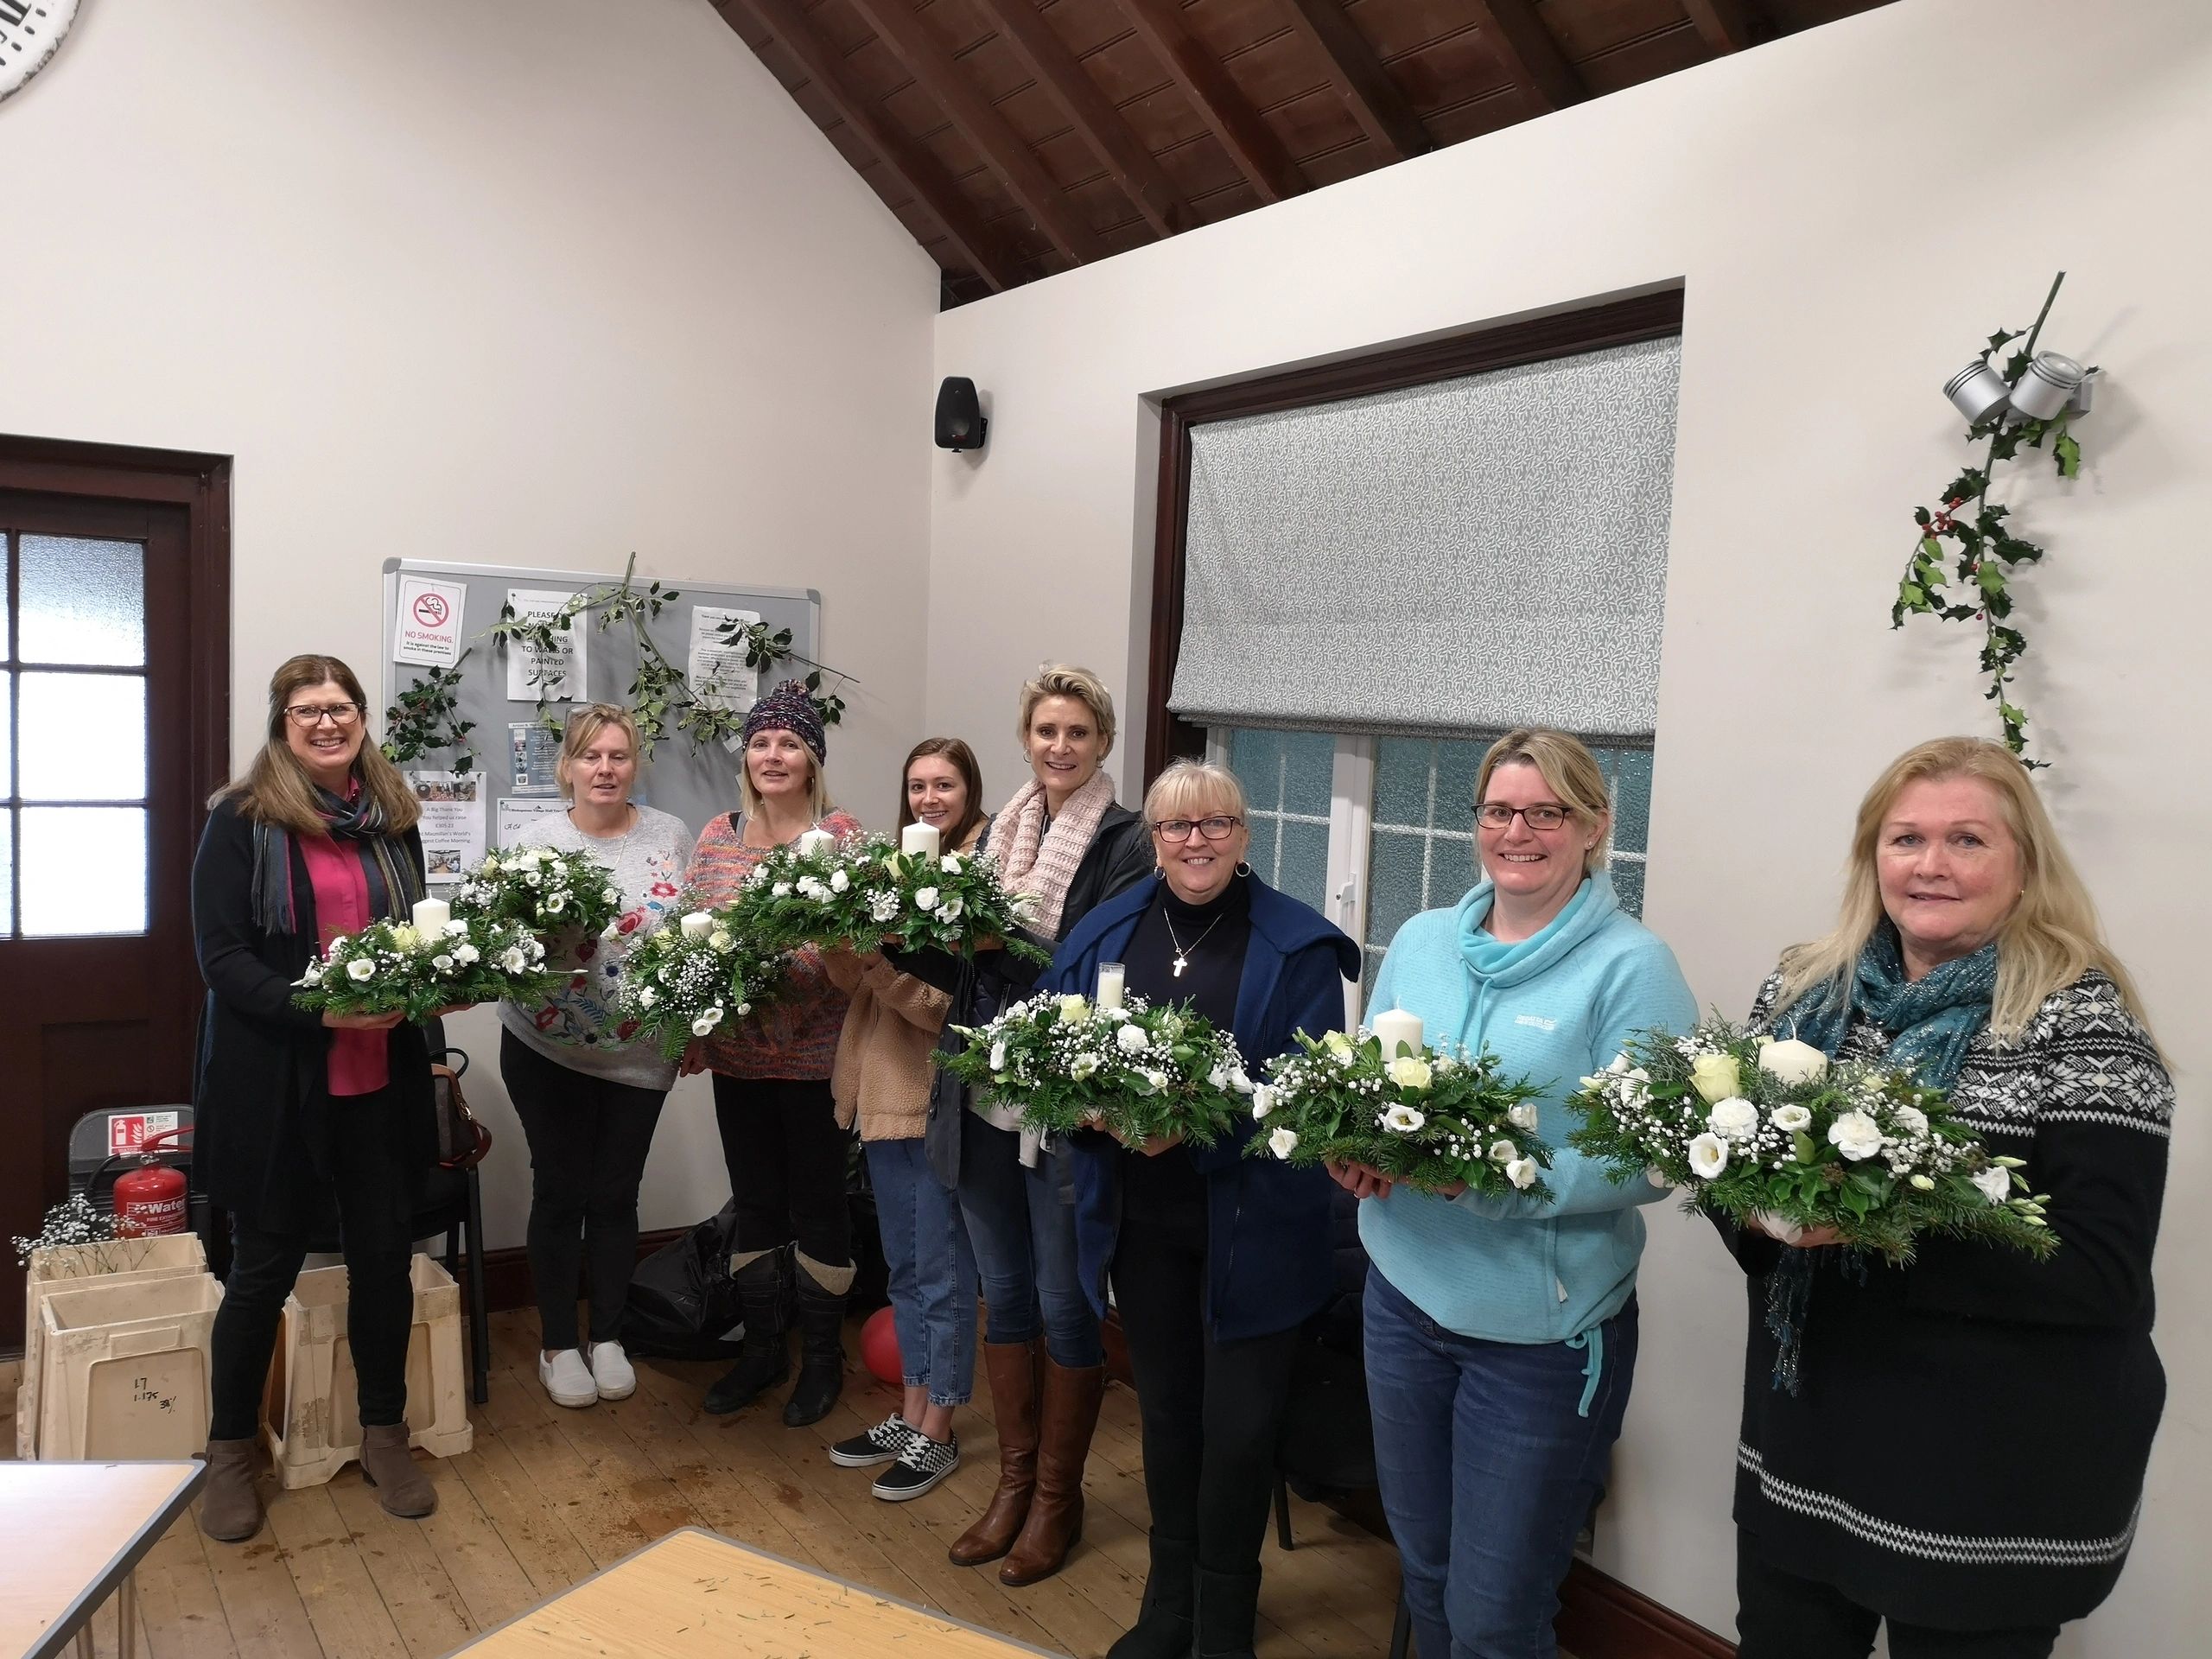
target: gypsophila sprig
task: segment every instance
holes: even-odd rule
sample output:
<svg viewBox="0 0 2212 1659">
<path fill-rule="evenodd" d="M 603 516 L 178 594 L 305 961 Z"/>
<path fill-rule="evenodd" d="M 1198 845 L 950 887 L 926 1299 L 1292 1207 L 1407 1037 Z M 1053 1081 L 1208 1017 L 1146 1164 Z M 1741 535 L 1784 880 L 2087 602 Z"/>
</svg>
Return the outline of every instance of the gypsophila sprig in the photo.
<svg viewBox="0 0 2212 1659">
<path fill-rule="evenodd" d="M 804 946 L 880 935 L 884 925 L 873 921 L 864 880 L 866 847 L 834 843 L 804 851 L 795 842 L 767 849 L 755 864 L 738 894 L 727 907 L 735 931 L 762 951 L 788 952 Z"/>
<path fill-rule="evenodd" d="M 542 846 L 494 850 L 458 886 L 450 900 L 456 915 L 480 915 L 494 921 L 518 923 L 543 941 L 569 931 L 588 935 L 599 934 L 622 914 L 621 896 L 608 869 L 588 857 Z"/>
<path fill-rule="evenodd" d="M 69 1252 L 68 1260 L 86 1261 L 89 1272 L 102 1273 L 122 1270 L 119 1263 L 108 1260 L 108 1254 L 118 1241 L 113 1213 L 93 1206 L 84 1192 L 76 1192 L 46 1212 L 40 1232 L 33 1236 L 15 1236 L 12 1240 L 18 1267 L 32 1266 L 34 1257 L 46 1252 Z"/>
<path fill-rule="evenodd" d="M 372 1015 L 397 1013 L 412 1022 L 426 1020 L 447 1007 L 512 1000 L 528 1006 L 552 994 L 569 976 L 545 969 L 546 948 L 530 930 L 519 923 L 456 914 L 442 928 L 426 933 L 410 924 L 379 920 L 354 934 L 336 936 L 298 982 L 294 1002 L 310 1012 Z"/>
<path fill-rule="evenodd" d="M 1494 1055 L 1431 1046 L 1385 1060 L 1380 1040 L 1363 1027 L 1355 1033 L 1332 1032 L 1318 1039 L 1299 1033 L 1297 1051 L 1268 1062 L 1268 1077 L 1250 1103 L 1260 1132 L 1247 1147 L 1248 1155 L 1268 1155 L 1300 1166 L 1328 1162 L 1363 1164 L 1417 1190 L 1434 1192 L 1461 1183 L 1482 1194 L 1547 1201 L 1552 1196 L 1541 1174 L 1550 1164 L 1550 1150 L 1536 1137 L 1538 1088 L 1524 1079 L 1505 1080 Z"/>
<path fill-rule="evenodd" d="M 1211 1146 L 1242 1116 L 1253 1088 L 1232 1037 L 1187 1007 L 1153 1004 L 1131 994 L 1121 1007 L 1103 1007 L 1082 995 L 1041 994 L 1010 1006 L 982 1027 L 956 1027 L 969 1042 L 963 1052 L 936 1055 L 938 1065 L 985 1096 L 1020 1109 L 1028 1128 L 1063 1134 L 1094 1122 L 1133 1145 L 1175 1134 L 1198 1146 Z"/>
<path fill-rule="evenodd" d="M 2018 1159 L 1993 1156 L 1954 1114 L 1945 1091 L 1920 1086 L 1907 1071 L 1869 1062 L 1832 1062 L 1818 1050 L 1797 1039 L 1777 1040 L 1714 1016 L 1681 1035 L 1655 1030 L 1633 1036 L 1622 1054 L 1567 1103 L 1584 1118 L 1568 1144 L 1606 1165 L 1617 1182 L 1640 1179 L 1685 1190 L 1685 1207 L 1735 1219 L 1834 1230 L 1841 1243 L 1905 1262 L 1922 1234 L 1979 1237 L 2046 1256 L 2057 1244 L 2044 1215 L 2047 1196 L 2028 1193 Z"/>
<path fill-rule="evenodd" d="M 670 915 L 664 924 L 637 943 L 625 959 L 617 1003 L 624 1021 L 636 1024 L 632 1041 L 655 1044 L 666 1059 L 677 1060 L 691 1040 L 727 1034 L 760 1003 L 772 996 L 781 977 L 781 955 L 760 949 L 741 931 L 731 908 L 705 910 L 686 906 Z"/>
</svg>

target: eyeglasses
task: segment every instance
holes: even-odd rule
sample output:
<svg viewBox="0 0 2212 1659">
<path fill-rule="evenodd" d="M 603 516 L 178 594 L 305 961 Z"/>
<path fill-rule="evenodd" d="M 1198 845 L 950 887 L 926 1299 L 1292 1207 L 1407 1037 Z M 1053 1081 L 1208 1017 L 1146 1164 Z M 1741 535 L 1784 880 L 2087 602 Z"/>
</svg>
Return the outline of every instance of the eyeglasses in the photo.
<svg viewBox="0 0 2212 1659">
<path fill-rule="evenodd" d="M 1552 830 L 1560 828 L 1573 813 L 1573 809 L 1554 804 L 1541 804 L 1522 808 L 1515 808 L 1502 803 L 1491 802 L 1479 804 L 1473 812 L 1476 821 L 1485 829 L 1502 830 L 1508 829 L 1518 815 L 1531 830 Z"/>
<path fill-rule="evenodd" d="M 356 722 L 361 713 L 361 705 L 347 702 L 329 705 L 290 705 L 284 710 L 295 725 L 304 729 L 315 729 L 327 717 L 335 728 L 348 728 Z"/>
<path fill-rule="evenodd" d="M 1210 842 L 1226 840 L 1243 821 L 1238 817 L 1218 815 L 1198 820 L 1178 818 L 1157 822 L 1152 825 L 1153 832 L 1169 843 L 1187 842 L 1194 830 Z"/>
</svg>

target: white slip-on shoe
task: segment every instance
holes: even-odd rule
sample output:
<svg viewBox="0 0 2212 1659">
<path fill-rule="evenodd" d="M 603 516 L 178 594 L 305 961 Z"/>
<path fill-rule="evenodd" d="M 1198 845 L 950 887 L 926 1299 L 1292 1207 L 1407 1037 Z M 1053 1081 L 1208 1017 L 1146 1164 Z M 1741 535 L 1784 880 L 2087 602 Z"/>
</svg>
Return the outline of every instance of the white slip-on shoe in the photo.
<svg viewBox="0 0 2212 1659">
<path fill-rule="evenodd" d="M 636 1375 L 621 1344 L 616 1341 L 593 1343 L 589 1351 L 589 1370 L 596 1386 L 597 1398 L 617 1402 L 630 1397 L 637 1387 Z"/>
<path fill-rule="evenodd" d="M 600 1396 L 599 1390 L 581 1352 L 574 1348 L 562 1351 L 549 1361 L 541 1351 L 538 1367 L 541 1382 L 553 1402 L 564 1408 L 577 1408 L 594 1404 Z"/>
</svg>

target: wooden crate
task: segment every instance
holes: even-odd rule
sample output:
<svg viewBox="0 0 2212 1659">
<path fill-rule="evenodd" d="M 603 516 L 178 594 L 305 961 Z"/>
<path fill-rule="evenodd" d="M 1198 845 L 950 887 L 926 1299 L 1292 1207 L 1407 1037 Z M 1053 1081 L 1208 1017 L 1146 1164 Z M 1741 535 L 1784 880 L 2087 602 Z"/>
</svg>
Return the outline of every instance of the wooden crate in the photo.
<svg viewBox="0 0 2212 1659">
<path fill-rule="evenodd" d="M 207 1265 L 201 1241 L 193 1234 L 180 1234 L 34 1250 L 29 1260 L 26 1284 L 25 1349 L 17 1390 L 16 1457 L 33 1459 L 36 1452 L 41 1330 L 41 1310 L 47 1295 L 55 1290 L 79 1288 L 95 1281 L 105 1283 L 203 1274 Z"/>
<path fill-rule="evenodd" d="M 265 1432 L 280 1482 L 288 1490 L 326 1483 L 359 1454 L 360 1444 L 355 1372 L 346 1332 L 347 1270 L 336 1267 L 302 1271 L 285 1304 Z M 441 1458 L 469 1451 L 474 1433 L 467 1414 L 467 1373 L 463 1358 L 459 1288 L 441 1264 L 419 1253 L 410 1264 L 415 1300 L 407 1362 L 407 1419 L 411 1444 Z"/>
<path fill-rule="evenodd" d="M 49 1292 L 41 1304 L 39 1457 L 51 1460 L 175 1459 L 194 1457 L 206 1446 L 211 1407 L 209 1340 L 223 1289 L 211 1275 L 201 1274 L 148 1278 L 128 1275 Z"/>
</svg>

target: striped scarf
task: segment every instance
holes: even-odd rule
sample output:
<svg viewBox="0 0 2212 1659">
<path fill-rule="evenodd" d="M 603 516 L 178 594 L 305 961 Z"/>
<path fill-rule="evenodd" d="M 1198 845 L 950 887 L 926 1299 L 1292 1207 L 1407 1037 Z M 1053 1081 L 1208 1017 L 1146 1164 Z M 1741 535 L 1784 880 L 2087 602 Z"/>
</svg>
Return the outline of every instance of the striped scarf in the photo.
<svg viewBox="0 0 2212 1659">
<path fill-rule="evenodd" d="M 410 915 L 414 903 L 423 896 L 423 884 L 400 840 L 390 833 L 387 816 L 372 794 L 358 787 L 346 798 L 315 785 L 316 804 L 333 839 L 354 842 L 367 879 L 372 912 L 381 918 L 400 919 Z M 289 934 L 296 931 L 297 921 L 291 877 L 291 833 L 280 824 L 257 820 L 253 823 L 252 920 L 265 931 Z"/>
</svg>

